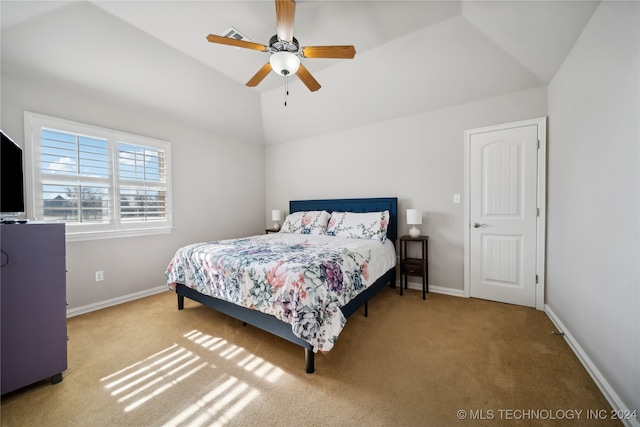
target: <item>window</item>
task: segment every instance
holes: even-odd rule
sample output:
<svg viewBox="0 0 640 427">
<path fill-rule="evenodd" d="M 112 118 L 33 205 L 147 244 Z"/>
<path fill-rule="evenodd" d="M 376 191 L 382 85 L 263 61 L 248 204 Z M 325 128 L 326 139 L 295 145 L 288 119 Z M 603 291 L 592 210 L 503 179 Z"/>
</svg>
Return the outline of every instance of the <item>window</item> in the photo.
<svg viewBox="0 0 640 427">
<path fill-rule="evenodd" d="M 78 240 L 169 232 L 172 227 L 170 161 L 170 142 L 163 141 L 27 112 L 25 116 L 26 139 L 31 144 L 27 154 L 27 163 L 30 168 L 28 187 L 31 191 L 30 216 L 39 221 L 62 221 L 66 223 L 68 240 Z"/>
</svg>

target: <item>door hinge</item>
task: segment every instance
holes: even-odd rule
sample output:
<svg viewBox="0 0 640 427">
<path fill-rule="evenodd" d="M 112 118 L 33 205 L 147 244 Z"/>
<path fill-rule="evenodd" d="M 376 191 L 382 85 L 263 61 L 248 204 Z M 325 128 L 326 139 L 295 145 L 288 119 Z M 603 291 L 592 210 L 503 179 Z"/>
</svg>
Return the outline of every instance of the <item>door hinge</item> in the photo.
<svg viewBox="0 0 640 427">
<path fill-rule="evenodd" d="M 540 210 L 541 209 L 537 208 L 537 217 L 541 216 L 540 215 Z"/>
<path fill-rule="evenodd" d="M 540 149 L 540 141 L 538 138 L 537 143 L 537 149 Z"/>
<path fill-rule="evenodd" d="M 538 276 L 536 273 L 535 279 L 535 283 L 538 284 Z"/>
</svg>

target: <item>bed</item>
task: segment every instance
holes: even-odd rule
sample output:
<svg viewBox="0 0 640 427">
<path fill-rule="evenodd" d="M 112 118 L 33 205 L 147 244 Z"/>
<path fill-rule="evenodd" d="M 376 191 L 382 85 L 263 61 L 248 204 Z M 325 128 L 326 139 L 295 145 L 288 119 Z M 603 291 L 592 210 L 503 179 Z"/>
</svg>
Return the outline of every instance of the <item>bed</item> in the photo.
<svg viewBox="0 0 640 427">
<path fill-rule="evenodd" d="M 281 232 L 244 238 L 199 243 L 180 248 L 165 271 L 168 285 L 177 293 L 179 311 L 183 309 L 185 297 L 251 325 L 283 338 L 304 348 L 306 373 L 314 373 L 314 353 L 329 351 L 334 344 L 348 317 L 364 306 L 364 316 L 368 315 L 368 300 L 387 284 L 395 287 L 396 274 L 395 261 L 395 246 L 397 238 L 397 198 L 360 198 L 356 199 L 292 200 Z M 375 228 L 351 227 L 343 226 L 357 218 L 371 219 L 380 218 L 381 229 Z M 314 227 L 317 218 L 325 227 Z M 310 217 L 314 218 L 312 224 L 308 224 Z"/>
</svg>

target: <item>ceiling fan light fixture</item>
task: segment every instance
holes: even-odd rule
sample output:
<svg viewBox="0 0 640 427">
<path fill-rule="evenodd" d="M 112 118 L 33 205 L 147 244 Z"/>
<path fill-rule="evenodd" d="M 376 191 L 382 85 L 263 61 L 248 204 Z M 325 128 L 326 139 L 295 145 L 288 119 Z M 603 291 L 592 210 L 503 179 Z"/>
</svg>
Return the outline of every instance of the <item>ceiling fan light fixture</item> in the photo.
<svg viewBox="0 0 640 427">
<path fill-rule="evenodd" d="M 290 52 L 283 51 L 274 53 L 270 57 L 269 61 L 273 70 L 277 73 L 284 76 L 295 74 L 298 70 L 300 65 L 300 61 L 299 57 L 295 54 Z"/>
</svg>

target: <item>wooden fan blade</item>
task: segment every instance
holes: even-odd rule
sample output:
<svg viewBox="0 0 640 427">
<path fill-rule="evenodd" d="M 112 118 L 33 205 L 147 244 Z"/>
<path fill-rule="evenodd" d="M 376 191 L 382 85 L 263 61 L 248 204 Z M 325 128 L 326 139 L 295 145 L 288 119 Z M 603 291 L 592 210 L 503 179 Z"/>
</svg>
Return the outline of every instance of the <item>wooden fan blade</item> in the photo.
<svg viewBox="0 0 640 427">
<path fill-rule="evenodd" d="M 310 58 L 329 58 L 348 59 L 352 59 L 355 55 L 355 50 L 354 46 L 308 46 L 301 49 L 303 57 Z"/>
<path fill-rule="evenodd" d="M 260 51 L 268 52 L 268 47 L 264 45 L 260 44 L 221 36 L 211 34 L 207 36 L 207 40 L 212 43 L 215 43 L 227 45 L 244 48 Z"/>
<path fill-rule="evenodd" d="M 270 63 L 266 63 L 246 84 L 246 86 L 250 87 L 254 87 L 258 85 L 272 70 Z"/>
<path fill-rule="evenodd" d="M 299 68 L 296 74 L 300 79 L 307 87 L 310 91 L 314 92 L 320 89 L 321 85 L 317 81 L 306 68 L 303 64 L 300 64 Z"/>
<path fill-rule="evenodd" d="M 280 40 L 290 42 L 293 40 L 293 31 L 295 15 L 295 9 L 296 5 L 294 0 L 276 0 L 276 16 L 277 34 Z"/>
</svg>

